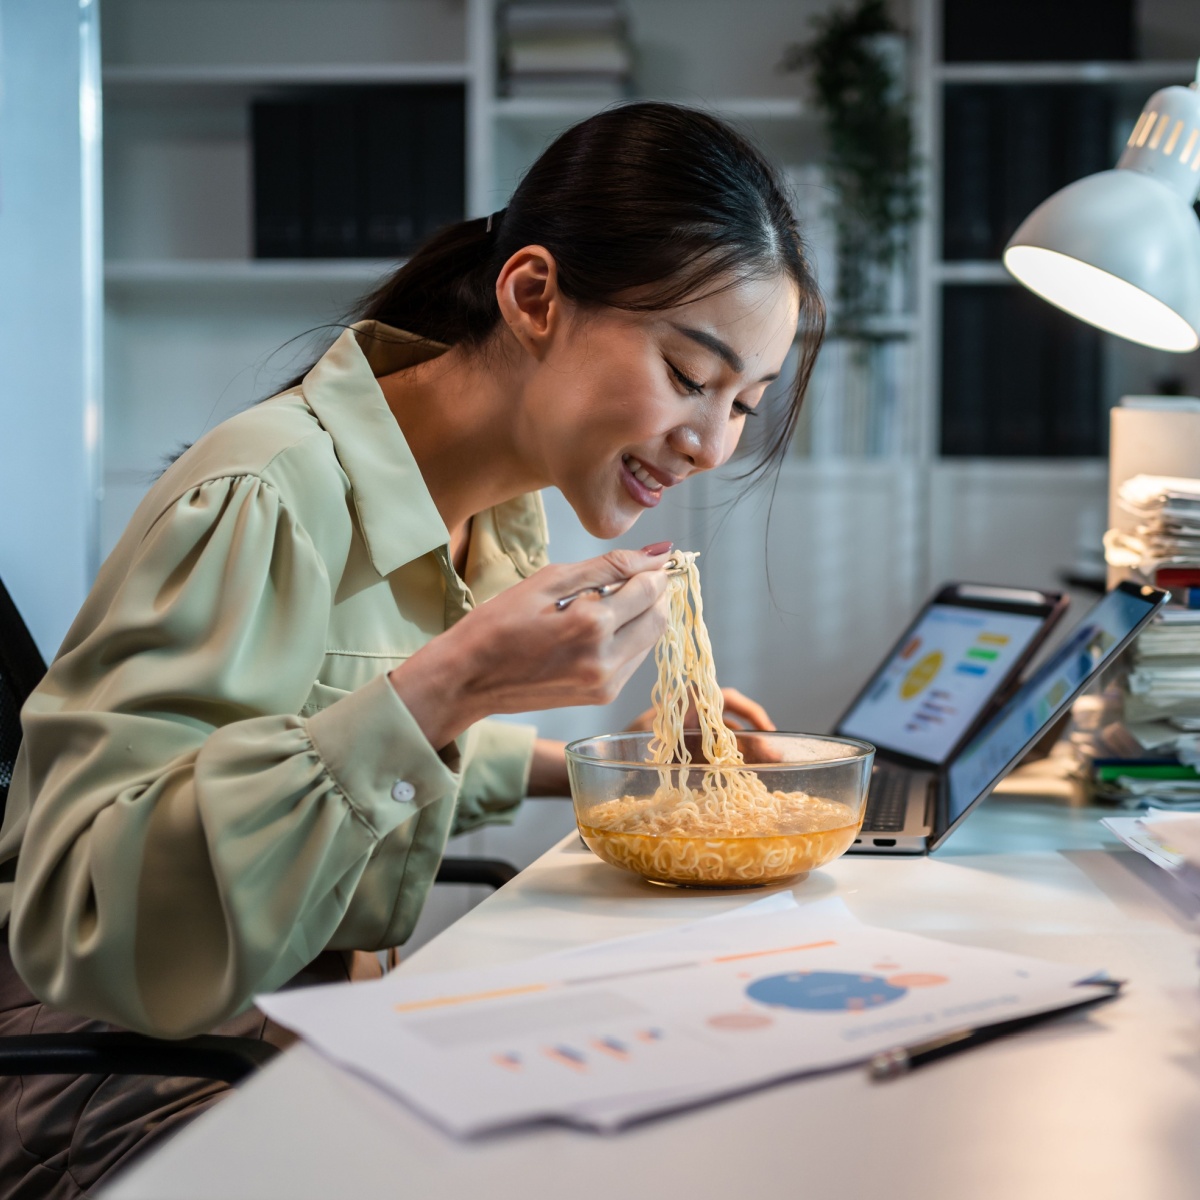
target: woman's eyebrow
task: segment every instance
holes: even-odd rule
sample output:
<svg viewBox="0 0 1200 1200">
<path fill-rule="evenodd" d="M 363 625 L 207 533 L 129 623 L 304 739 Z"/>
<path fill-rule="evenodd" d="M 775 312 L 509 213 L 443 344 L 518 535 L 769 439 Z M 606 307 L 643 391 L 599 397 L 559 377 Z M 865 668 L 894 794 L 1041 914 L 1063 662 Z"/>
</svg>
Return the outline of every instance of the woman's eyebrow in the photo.
<svg viewBox="0 0 1200 1200">
<path fill-rule="evenodd" d="M 669 322 L 672 328 L 720 357 L 734 372 L 741 374 L 745 369 L 745 364 L 741 357 L 726 343 L 711 333 L 701 329 L 684 326 Z"/>
</svg>

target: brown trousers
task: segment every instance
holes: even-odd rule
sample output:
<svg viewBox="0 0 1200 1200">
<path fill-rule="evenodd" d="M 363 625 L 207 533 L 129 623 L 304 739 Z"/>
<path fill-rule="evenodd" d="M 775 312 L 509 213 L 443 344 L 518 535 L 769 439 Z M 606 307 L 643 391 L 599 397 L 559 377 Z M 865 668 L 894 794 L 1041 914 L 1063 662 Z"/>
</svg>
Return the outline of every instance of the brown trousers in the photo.
<svg viewBox="0 0 1200 1200">
<path fill-rule="evenodd" d="M 84 1197 L 122 1167 L 216 1103 L 231 1090 L 228 1084 L 184 1078 L 102 1075 L 0 1077 L 0 1199 L 5 1200 L 75 1200 Z M 113 1029 L 110 1025 L 57 1011 L 41 1003 L 27 989 L 12 965 L 4 930 L 0 929 L 0 1036 Z M 325 952 L 288 986 L 299 986 L 379 976 L 379 964 L 374 955 Z M 295 1039 L 255 1008 L 220 1025 L 212 1032 L 261 1039 L 284 1048 Z"/>
</svg>

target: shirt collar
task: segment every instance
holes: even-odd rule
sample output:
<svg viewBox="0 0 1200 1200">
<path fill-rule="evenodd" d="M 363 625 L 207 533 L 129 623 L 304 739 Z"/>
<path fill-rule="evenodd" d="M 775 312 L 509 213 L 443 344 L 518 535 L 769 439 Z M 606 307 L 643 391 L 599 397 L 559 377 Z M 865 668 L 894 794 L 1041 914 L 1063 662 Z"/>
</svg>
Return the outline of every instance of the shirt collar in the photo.
<svg viewBox="0 0 1200 1200">
<path fill-rule="evenodd" d="M 435 358 L 448 347 L 375 321 L 362 321 L 345 330 L 305 377 L 301 386 L 306 401 L 331 437 L 337 457 L 351 484 L 353 500 L 372 565 L 384 577 L 404 564 L 448 544 L 449 535 L 402 432 L 377 383 L 377 377 Z M 540 496 L 533 492 L 492 508 L 486 521 L 473 521 L 472 544 L 479 533 L 494 538 L 522 578 L 546 563 L 547 528 Z"/>
</svg>

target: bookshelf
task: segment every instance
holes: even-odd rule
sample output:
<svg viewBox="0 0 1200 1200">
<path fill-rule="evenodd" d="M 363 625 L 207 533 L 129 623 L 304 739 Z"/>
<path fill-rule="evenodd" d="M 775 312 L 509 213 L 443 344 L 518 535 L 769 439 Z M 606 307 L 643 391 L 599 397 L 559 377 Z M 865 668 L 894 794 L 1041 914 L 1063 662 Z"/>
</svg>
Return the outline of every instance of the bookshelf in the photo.
<svg viewBox="0 0 1200 1200">
<path fill-rule="evenodd" d="M 374 260 L 255 260 L 251 253 L 249 111 L 251 99 L 342 85 L 456 83 L 466 92 L 466 212 L 480 216 L 502 205 L 521 173 L 554 134 L 603 106 L 591 99 L 499 95 L 496 0 L 309 0 L 299 21 L 293 0 L 103 0 L 105 191 L 106 397 L 102 552 L 107 552 L 164 456 L 275 387 L 307 359 L 311 347 L 392 265 Z M 942 260 L 942 118 L 947 87 L 1021 83 L 1113 88 L 1129 121 L 1155 85 L 1190 76 L 1196 16 L 1184 0 L 1143 0 L 1139 19 L 1160 32 L 1144 44 L 1153 61 L 1110 63 L 942 63 L 939 42 L 940 0 L 896 0 L 898 22 L 912 31 L 908 70 L 924 167 L 924 205 L 907 280 L 894 310 L 871 321 L 869 342 L 890 358 L 889 432 L 883 442 L 846 435 L 877 423 L 870 396 L 846 401 L 846 347 L 831 344 L 777 492 L 769 531 L 763 497 L 724 512 L 738 485 L 706 478 L 641 522 L 632 536 L 638 545 L 660 534 L 707 551 L 713 583 L 705 605 L 742 665 L 728 669 L 729 683 L 759 694 L 794 727 L 826 726 L 912 606 L 940 578 L 958 576 L 1052 586 L 1104 507 L 1103 459 L 943 458 L 938 451 L 942 303 L 949 287 L 1013 287 L 998 260 Z M 747 130 L 787 170 L 828 287 L 831 266 L 821 130 L 801 78 L 776 71 L 784 45 L 810 37 L 809 18 L 834 0 L 626 0 L 636 57 L 635 94 L 709 106 Z M 1162 356 L 1109 342 L 1104 349 L 1111 393 L 1147 389 L 1165 371 Z M 555 558 L 570 560 L 598 550 L 552 503 Z M 1166 365 L 1198 389 L 1197 363 L 1174 360 Z M 769 586 L 761 560 L 768 537 L 773 548 Z M 797 690 L 796 678 L 820 682 Z"/>
<path fill-rule="evenodd" d="M 1018 85 L 1076 91 L 1100 88 L 1110 100 L 1109 153 L 1096 170 L 1114 166 L 1121 146 L 1149 94 L 1165 84 L 1190 81 L 1195 71 L 1193 55 L 1200 51 L 1200 9 L 1171 0 L 1142 0 L 1135 8 L 1135 60 L 1114 62 L 944 62 L 941 42 L 942 0 L 930 0 L 919 28 L 916 52 L 921 76 L 927 81 L 920 113 L 923 155 L 928 164 L 925 213 L 918 241 L 917 281 L 921 319 L 917 339 L 920 434 L 918 454 L 928 469 L 918 522 L 925 538 L 921 552 L 926 580 L 966 576 L 986 581 L 1060 586 L 1072 562 L 1095 550 L 1105 524 L 1107 408 L 1126 393 L 1157 391 L 1164 379 L 1191 393 L 1200 387 L 1200 356 L 1167 355 L 1104 336 L 1099 339 L 1099 446 L 1089 455 L 1058 457 L 1047 455 L 999 457 L 989 454 L 942 456 L 941 433 L 943 326 L 946 301 L 976 288 L 1018 296 L 1022 291 L 996 258 L 977 256 L 953 259 L 943 256 L 946 97 L 953 89 L 1003 89 Z M 1046 306 L 1048 321 L 1057 315 Z"/>
<path fill-rule="evenodd" d="M 251 174 L 249 108 L 254 99 L 293 96 L 327 87 L 456 83 L 467 92 L 466 211 L 477 216 L 502 205 L 524 169 L 558 131 L 604 107 L 590 98 L 507 97 L 497 89 L 497 0 L 321 0 L 305 5 L 302 22 L 285 0 L 103 0 L 102 21 L 104 123 L 106 411 L 101 554 L 107 552 L 164 456 L 267 391 L 282 377 L 278 348 L 298 332 L 336 320 L 394 264 L 382 260 L 254 259 L 250 204 Z M 740 14 L 712 0 L 629 0 L 628 9 L 638 54 L 636 94 L 702 104 L 738 123 L 787 165 L 802 166 L 820 156 L 820 135 L 797 78 L 775 72 L 782 45 L 806 36 L 806 18 L 825 4 L 757 0 L 751 30 Z M 138 416 L 156 405 L 168 345 L 180 357 L 171 377 L 171 416 L 145 423 Z M 253 367 L 231 355 L 228 338 L 233 328 Z"/>
</svg>

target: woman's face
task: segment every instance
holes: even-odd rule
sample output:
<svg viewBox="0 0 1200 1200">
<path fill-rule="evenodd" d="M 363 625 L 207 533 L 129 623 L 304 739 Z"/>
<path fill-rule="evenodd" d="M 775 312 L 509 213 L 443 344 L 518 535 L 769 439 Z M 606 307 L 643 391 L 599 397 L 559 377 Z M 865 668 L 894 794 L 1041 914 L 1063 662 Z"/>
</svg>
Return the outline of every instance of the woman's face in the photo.
<svg viewBox="0 0 1200 1200">
<path fill-rule="evenodd" d="M 626 532 L 644 511 L 659 504 L 665 491 L 690 476 L 723 465 L 734 452 L 747 421 L 753 420 L 767 384 L 778 375 L 796 332 L 799 294 L 793 282 L 785 278 L 739 282 L 714 294 L 662 312 L 636 313 L 610 308 L 583 312 L 566 305 L 560 326 L 526 385 L 522 443 L 537 460 L 538 471 L 563 493 L 589 534 L 608 539 Z"/>
</svg>

